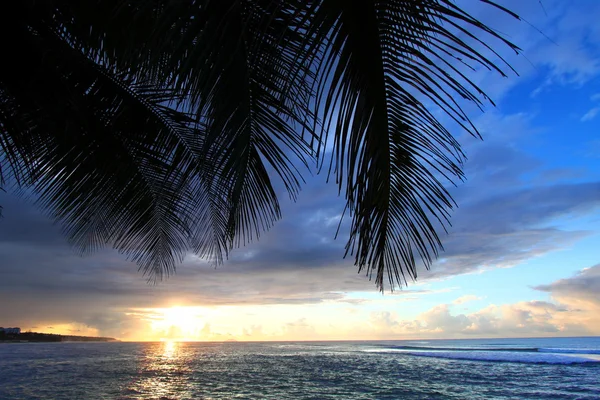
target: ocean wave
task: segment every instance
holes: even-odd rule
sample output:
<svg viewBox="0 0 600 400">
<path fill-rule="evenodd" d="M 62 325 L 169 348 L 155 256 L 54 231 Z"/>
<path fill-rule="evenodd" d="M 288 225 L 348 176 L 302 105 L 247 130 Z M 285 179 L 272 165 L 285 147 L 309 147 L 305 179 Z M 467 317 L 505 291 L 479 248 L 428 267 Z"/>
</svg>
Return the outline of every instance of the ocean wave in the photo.
<svg viewBox="0 0 600 400">
<path fill-rule="evenodd" d="M 428 351 L 466 351 L 505 352 L 537 352 L 541 350 L 536 347 L 515 347 L 509 348 L 505 347 L 501 348 L 495 347 L 459 347 L 461 346 L 453 347 L 446 347 L 424 346 L 408 346 L 403 345 L 399 346 L 386 346 L 390 349 L 405 350 Z"/>
<path fill-rule="evenodd" d="M 538 352 L 549 353 L 573 354 L 587 354 L 600 355 L 600 349 L 575 348 L 539 348 Z"/>
<path fill-rule="evenodd" d="M 593 357 L 584 357 L 584 353 L 574 353 L 578 355 L 557 354 L 534 351 L 495 351 L 478 351 L 454 349 L 450 350 L 443 350 L 437 349 L 433 351 L 422 350 L 423 348 L 417 351 L 413 350 L 396 348 L 390 348 L 382 349 L 367 349 L 366 352 L 387 353 L 398 353 L 413 356 L 475 361 L 502 362 L 506 362 L 536 364 L 596 364 L 600 365 L 600 359 Z M 530 348 L 537 350 L 539 348 Z"/>
<path fill-rule="evenodd" d="M 482 352 L 478 353 L 470 352 L 408 352 L 408 354 L 415 356 L 465 360 L 478 361 L 505 362 L 540 364 L 600 364 L 600 360 L 576 356 L 569 356 L 556 354 L 530 353 L 518 353 L 510 352 L 502 353 L 498 352 L 490 353 Z"/>
<path fill-rule="evenodd" d="M 455 346 L 451 347 L 433 346 L 422 346 L 400 345 L 398 346 L 385 346 L 384 348 L 389 350 L 391 349 L 405 351 L 445 351 L 454 352 L 458 351 L 463 352 L 515 352 L 534 353 L 538 352 L 543 353 L 574 354 L 581 354 L 600 355 L 600 349 L 582 348 L 562 348 L 540 347 L 502 347 L 480 346 Z"/>
</svg>

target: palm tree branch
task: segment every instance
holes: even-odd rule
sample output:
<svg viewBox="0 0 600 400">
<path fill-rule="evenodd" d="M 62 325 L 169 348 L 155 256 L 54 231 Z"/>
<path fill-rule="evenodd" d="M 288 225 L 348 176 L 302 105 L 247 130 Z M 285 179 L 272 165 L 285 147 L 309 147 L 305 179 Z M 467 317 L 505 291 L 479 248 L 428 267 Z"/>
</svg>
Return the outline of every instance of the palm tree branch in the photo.
<svg viewBox="0 0 600 400">
<path fill-rule="evenodd" d="M 416 263 L 421 262 L 428 268 L 442 246 L 437 228 L 445 229 L 449 222 L 449 211 L 455 204 L 439 178 L 449 180 L 462 179 L 461 167 L 463 156 L 460 146 L 449 131 L 436 119 L 425 104 L 426 100 L 443 111 L 458 124 L 476 136 L 478 132 L 453 96 L 457 94 L 465 100 L 481 105 L 479 96 L 488 97 L 443 55 L 457 55 L 448 59 L 466 58 L 503 73 L 498 66 L 457 36 L 463 35 L 481 44 L 486 44 L 460 24 L 466 24 L 506 43 L 499 35 L 445 0 L 413 1 L 344 2 L 340 0 L 323 0 L 316 12 L 313 35 L 324 43 L 323 74 L 320 78 L 329 82 L 318 95 L 321 99 L 325 126 L 334 125 L 334 149 L 329 172 L 335 174 L 340 190 L 344 190 L 352 222 L 346 252 L 354 255 L 359 271 L 365 269 L 369 275 L 376 272 L 376 284 L 383 291 L 385 276 L 391 288 L 417 276 Z"/>
</svg>

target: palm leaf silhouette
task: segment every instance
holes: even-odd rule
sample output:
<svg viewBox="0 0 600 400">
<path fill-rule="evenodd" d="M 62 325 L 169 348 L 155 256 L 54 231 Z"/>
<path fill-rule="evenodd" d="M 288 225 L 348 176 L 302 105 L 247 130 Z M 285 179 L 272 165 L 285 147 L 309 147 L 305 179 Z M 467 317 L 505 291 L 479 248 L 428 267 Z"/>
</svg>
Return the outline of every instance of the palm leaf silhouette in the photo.
<svg viewBox="0 0 600 400">
<path fill-rule="evenodd" d="M 428 267 L 442 246 L 437 230 L 449 224 L 449 212 L 454 204 L 443 183 L 462 178 L 463 155 L 458 142 L 433 114 L 432 107 L 439 109 L 472 134 L 478 135 L 456 98 L 480 105 L 488 97 L 465 75 L 460 64 L 481 66 L 502 73 L 510 66 L 496 64 L 497 53 L 488 41 L 519 51 L 497 33 L 446 0 L 363 1 L 325 0 L 202 0 L 198 1 L 104 0 L 90 3 L 61 0 L 42 2 L 28 1 L 2 6 L 0 47 L 8 62 L 0 66 L 0 180 L 35 189 L 41 206 L 64 227 L 67 237 L 84 253 L 108 244 L 129 256 L 154 280 L 172 272 L 189 249 L 220 264 L 233 247 L 255 240 L 282 215 L 272 179 L 278 178 L 294 200 L 311 165 L 327 168 L 345 197 L 351 228 L 345 254 L 352 254 L 359 269 L 373 276 L 378 287 L 401 285 L 416 277 L 419 261 Z M 506 9 L 488 0 L 482 2 L 518 18 Z"/>
</svg>

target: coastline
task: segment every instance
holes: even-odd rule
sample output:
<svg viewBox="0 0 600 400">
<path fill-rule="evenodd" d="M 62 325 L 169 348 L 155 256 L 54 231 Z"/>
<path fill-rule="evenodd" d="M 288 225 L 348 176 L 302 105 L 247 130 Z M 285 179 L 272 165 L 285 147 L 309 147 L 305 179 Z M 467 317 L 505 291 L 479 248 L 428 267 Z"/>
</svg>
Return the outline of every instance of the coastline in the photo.
<svg viewBox="0 0 600 400">
<path fill-rule="evenodd" d="M 37 343 L 44 342 L 42 343 L 63 342 L 119 342 L 118 339 L 107 337 L 98 337 L 84 336 L 68 335 L 52 334 L 32 332 L 27 332 L 16 335 L 7 335 L 0 340 L 0 343 Z"/>
</svg>

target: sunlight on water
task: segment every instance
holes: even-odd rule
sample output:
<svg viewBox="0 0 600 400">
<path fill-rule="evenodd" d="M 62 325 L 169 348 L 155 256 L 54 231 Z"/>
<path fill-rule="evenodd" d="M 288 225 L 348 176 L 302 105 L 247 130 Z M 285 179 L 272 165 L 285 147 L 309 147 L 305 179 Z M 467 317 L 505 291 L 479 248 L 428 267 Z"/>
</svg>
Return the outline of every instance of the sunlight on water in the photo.
<svg viewBox="0 0 600 400">
<path fill-rule="evenodd" d="M 185 343 L 174 341 L 163 341 L 165 342 L 155 343 L 147 347 L 144 358 L 143 357 L 138 370 L 138 378 L 127 388 L 126 393 L 133 395 L 150 395 L 154 398 L 169 399 L 188 397 L 192 394 L 188 390 L 188 381 L 191 371 L 189 367 L 190 354 Z"/>
<path fill-rule="evenodd" d="M 178 350 L 179 344 L 178 342 L 174 341 L 164 341 L 163 353 L 163 357 L 168 359 L 172 359 L 176 357 L 176 351 Z"/>
</svg>

